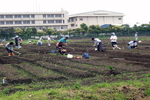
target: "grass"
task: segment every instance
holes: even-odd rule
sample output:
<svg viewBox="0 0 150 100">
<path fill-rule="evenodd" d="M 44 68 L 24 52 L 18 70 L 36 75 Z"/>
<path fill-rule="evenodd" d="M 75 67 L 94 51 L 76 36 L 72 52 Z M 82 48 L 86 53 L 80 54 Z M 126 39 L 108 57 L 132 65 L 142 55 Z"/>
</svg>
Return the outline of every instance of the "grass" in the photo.
<svg viewBox="0 0 150 100">
<path fill-rule="evenodd" d="M 127 94 L 123 92 L 122 89 L 124 86 L 128 88 L 129 93 L 133 94 L 137 94 L 135 92 L 136 89 L 138 94 L 139 93 L 138 89 L 145 89 L 144 94 L 148 97 L 150 96 L 150 92 L 149 83 L 150 83 L 149 79 L 145 79 L 144 81 L 139 81 L 135 80 L 123 82 L 113 83 L 108 83 L 106 82 L 101 84 L 97 84 L 89 86 L 81 86 L 83 85 L 79 82 L 77 82 L 70 86 L 63 86 L 56 88 L 49 88 L 45 86 L 41 85 L 28 85 L 30 86 L 20 84 L 20 86 L 10 87 L 10 86 L 5 88 L 5 89 L 0 91 L 0 100 L 90 100 L 128 100 L 125 98 L 132 98 L 130 99 L 134 98 L 132 96 L 134 95 L 125 95 Z M 11 91 L 16 89 L 19 92 L 12 93 Z M 99 99 L 99 98 L 103 98 L 104 99 Z M 59 82 L 58 84 L 60 85 Z M 112 98 L 114 99 L 109 99 Z M 147 100 L 149 99 L 144 99 Z M 55 85 L 57 85 L 56 83 Z M 21 98 L 23 99 L 20 99 Z"/>
<path fill-rule="evenodd" d="M 10 90 L 11 92 L 12 88 L 7 88 L 0 92 L 0 100 L 126 100 L 130 98 L 134 98 L 132 94 L 133 93 L 140 95 L 139 91 L 138 90 L 141 88 L 145 89 L 144 93 L 148 98 L 150 95 L 150 88 L 146 88 L 149 87 L 149 79 L 148 79 L 144 81 L 140 81 L 134 80 L 136 81 L 130 81 L 114 83 L 108 83 L 96 84 L 89 86 L 83 86 L 78 82 L 74 83 L 72 86 L 66 87 L 66 86 L 59 88 L 50 88 L 40 89 L 39 84 L 38 87 L 33 85 L 32 87 L 39 89 L 40 90 L 35 90 L 29 89 L 29 86 L 17 86 L 13 88 L 21 88 L 25 90 L 26 91 L 18 91 L 14 93 L 10 94 Z M 126 94 L 123 90 L 123 87 L 125 87 L 129 88 L 127 93 Z M 131 93 L 129 96 L 128 92 L 129 93 Z M 27 90 L 24 89 L 27 88 Z M 137 92 L 135 93 L 136 90 Z M 144 99 L 147 100 L 149 99 Z"/>
</svg>

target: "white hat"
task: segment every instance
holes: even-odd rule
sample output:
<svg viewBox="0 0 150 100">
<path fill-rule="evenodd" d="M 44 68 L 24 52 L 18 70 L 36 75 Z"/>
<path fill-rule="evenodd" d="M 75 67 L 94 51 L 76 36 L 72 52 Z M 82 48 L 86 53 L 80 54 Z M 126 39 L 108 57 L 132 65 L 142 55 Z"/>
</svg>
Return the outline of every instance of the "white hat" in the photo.
<svg viewBox="0 0 150 100">
<path fill-rule="evenodd" d="M 115 35 L 115 33 L 113 32 L 110 34 Z"/>
<path fill-rule="evenodd" d="M 18 35 L 14 36 L 17 37 L 18 37 Z"/>
</svg>

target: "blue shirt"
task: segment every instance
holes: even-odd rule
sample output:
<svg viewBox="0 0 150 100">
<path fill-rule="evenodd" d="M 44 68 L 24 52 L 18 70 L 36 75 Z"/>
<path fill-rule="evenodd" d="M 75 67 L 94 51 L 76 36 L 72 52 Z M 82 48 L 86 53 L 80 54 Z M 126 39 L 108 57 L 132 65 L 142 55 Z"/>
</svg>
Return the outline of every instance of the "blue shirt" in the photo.
<svg viewBox="0 0 150 100">
<path fill-rule="evenodd" d="M 62 38 L 58 41 L 61 42 L 66 43 L 67 42 L 65 38 Z"/>
</svg>

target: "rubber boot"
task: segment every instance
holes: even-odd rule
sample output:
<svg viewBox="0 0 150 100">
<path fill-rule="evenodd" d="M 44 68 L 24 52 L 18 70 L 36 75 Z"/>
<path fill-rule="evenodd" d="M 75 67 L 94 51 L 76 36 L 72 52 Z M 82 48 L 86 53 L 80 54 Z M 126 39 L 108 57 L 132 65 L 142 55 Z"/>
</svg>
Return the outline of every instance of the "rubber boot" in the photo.
<svg viewBox="0 0 150 100">
<path fill-rule="evenodd" d="M 11 53 L 8 53 L 8 56 L 11 56 Z"/>
<path fill-rule="evenodd" d="M 13 56 L 16 54 L 12 53 L 10 54 Z"/>
</svg>

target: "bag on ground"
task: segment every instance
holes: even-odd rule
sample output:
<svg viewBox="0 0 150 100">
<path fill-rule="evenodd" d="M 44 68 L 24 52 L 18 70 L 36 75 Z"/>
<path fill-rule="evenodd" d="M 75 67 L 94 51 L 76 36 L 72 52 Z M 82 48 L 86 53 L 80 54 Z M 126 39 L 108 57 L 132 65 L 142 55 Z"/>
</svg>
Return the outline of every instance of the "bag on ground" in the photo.
<svg viewBox="0 0 150 100">
<path fill-rule="evenodd" d="M 89 53 L 84 53 L 83 56 L 83 58 L 87 58 L 88 60 L 89 56 Z"/>
</svg>

